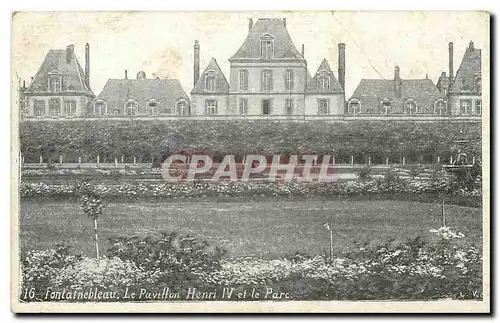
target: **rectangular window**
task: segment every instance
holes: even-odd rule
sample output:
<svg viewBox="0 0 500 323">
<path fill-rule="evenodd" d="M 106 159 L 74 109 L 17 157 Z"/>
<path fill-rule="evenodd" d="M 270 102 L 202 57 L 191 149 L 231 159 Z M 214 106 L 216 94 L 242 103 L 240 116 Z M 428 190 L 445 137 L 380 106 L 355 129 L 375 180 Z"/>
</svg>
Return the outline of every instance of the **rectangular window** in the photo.
<svg viewBox="0 0 500 323">
<path fill-rule="evenodd" d="M 208 115 L 216 115 L 217 113 L 217 101 L 215 100 L 206 100 L 205 103 L 205 114 Z"/>
<path fill-rule="evenodd" d="M 266 99 L 262 100 L 262 114 L 265 115 L 270 115 L 271 113 L 271 100 L 269 99 Z"/>
<path fill-rule="evenodd" d="M 187 115 L 188 113 L 187 104 L 184 100 L 180 100 L 182 101 L 177 102 L 177 114 L 180 115 Z"/>
<path fill-rule="evenodd" d="M 460 100 L 460 114 L 464 115 L 471 114 L 472 110 L 472 101 L 469 99 L 462 99 L 464 100 Z"/>
<path fill-rule="evenodd" d="M 132 116 L 137 114 L 137 103 L 135 102 L 127 102 L 126 109 L 126 114 Z"/>
<path fill-rule="evenodd" d="M 248 99 L 244 98 L 241 98 L 239 101 L 239 113 L 243 115 L 249 114 L 248 113 Z"/>
<path fill-rule="evenodd" d="M 478 115 L 482 115 L 482 100 L 476 100 L 476 104 L 475 108 L 477 116 Z"/>
<path fill-rule="evenodd" d="M 74 100 L 66 100 L 64 101 L 65 107 L 65 115 L 68 116 L 75 116 L 76 114 L 76 101 Z"/>
<path fill-rule="evenodd" d="M 53 76 L 51 77 L 50 78 L 50 84 L 49 82 L 50 88 L 50 92 L 56 93 L 54 92 L 60 92 L 61 90 L 61 77 L 57 76 Z"/>
<path fill-rule="evenodd" d="M 285 71 L 285 87 L 287 91 L 291 91 L 293 90 L 294 82 L 294 77 L 293 70 L 289 69 Z"/>
<path fill-rule="evenodd" d="M 272 81 L 273 76 L 272 75 L 272 71 L 270 70 L 263 70 L 262 73 L 262 81 L 261 88 L 262 86 L 262 91 L 272 91 L 273 86 L 272 85 L 273 82 Z"/>
<path fill-rule="evenodd" d="M 271 59 L 273 56 L 273 41 L 271 40 L 262 40 L 261 43 L 261 58 L 266 59 Z"/>
<path fill-rule="evenodd" d="M 36 116 L 44 116 L 45 114 L 45 101 L 43 100 L 35 100 L 34 102 L 34 106 L 33 115 Z"/>
<path fill-rule="evenodd" d="M 248 71 L 246 70 L 240 70 L 239 73 L 239 89 L 243 91 L 249 90 L 248 89 Z"/>
<path fill-rule="evenodd" d="M 285 104 L 285 111 L 287 115 L 292 115 L 293 113 L 293 99 L 286 99 Z"/>
<path fill-rule="evenodd" d="M 330 113 L 329 110 L 329 100 L 327 99 L 319 99 L 318 102 L 318 114 L 321 115 L 327 115 Z"/>
<path fill-rule="evenodd" d="M 60 99 L 56 98 L 52 98 L 54 99 L 50 99 L 49 104 L 49 112 L 50 116 L 59 116 L 61 112 L 61 103 Z"/>
<path fill-rule="evenodd" d="M 214 92 L 216 91 L 216 79 L 215 75 L 206 75 L 205 78 L 205 88 L 207 91 Z"/>
</svg>

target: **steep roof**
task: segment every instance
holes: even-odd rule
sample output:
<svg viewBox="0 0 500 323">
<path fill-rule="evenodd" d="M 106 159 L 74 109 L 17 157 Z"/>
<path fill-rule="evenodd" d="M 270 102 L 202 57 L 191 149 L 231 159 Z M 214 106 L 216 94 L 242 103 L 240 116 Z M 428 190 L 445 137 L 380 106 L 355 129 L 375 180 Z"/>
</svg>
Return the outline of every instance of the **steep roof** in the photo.
<svg viewBox="0 0 500 323">
<path fill-rule="evenodd" d="M 229 83 L 224 75 L 217 62 L 214 57 L 212 58 L 206 68 L 197 81 L 191 93 L 192 94 L 225 94 L 229 93 Z M 207 91 L 204 86 L 204 82 L 205 78 L 209 73 L 214 73 L 216 78 L 216 91 Z"/>
<path fill-rule="evenodd" d="M 238 50 L 229 60 L 251 58 L 256 59 L 260 58 L 260 41 L 263 36 L 271 36 L 274 40 L 274 59 L 299 59 L 303 60 L 304 58 L 294 45 L 283 20 L 276 18 L 259 18 L 249 31 L 245 40 Z"/>
<path fill-rule="evenodd" d="M 43 62 L 28 88 L 26 92 L 29 93 L 33 93 L 48 92 L 48 84 L 49 74 L 59 74 L 63 76 L 62 87 L 63 91 L 68 91 L 68 87 L 72 91 L 83 93 L 94 96 L 92 91 L 85 83 L 85 74 L 75 55 L 74 50 L 71 51 L 69 63 L 67 59 L 67 50 L 63 49 L 59 49 L 55 50 L 51 49 L 46 55 Z"/>
<path fill-rule="evenodd" d="M 106 83 L 101 93 L 95 99 L 101 99 L 106 101 L 108 106 L 113 110 L 115 107 L 122 108 L 128 99 L 132 98 L 137 100 L 140 106 L 152 99 L 156 99 L 161 107 L 174 107 L 177 100 L 182 98 L 189 102 L 189 99 L 178 80 L 174 79 L 156 79 L 109 79 Z"/>
<path fill-rule="evenodd" d="M 333 93 L 344 92 L 341 86 L 330 67 L 328 61 L 324 58 L 314 76 L 308 83 L 306 89 L 306 93 Z M 323 75 L 329 77 L 330 81 L 330 86 L 329 91 L 325 92 L 326 91 L 320 91 L 318 87 L 318 78 Z"/>
<path fill-rule="evenodd" d="M 402 112 L 403 105 L 403 101 L 407 99 L 415 99 L 418 103 L 421 112 L 426 112 L 431 113 L 436 100 L 445 98 L 430 79 L 413 79 L 401 80 L 401 98 L 397 98 L 395 93 L 394 80 L 376 79 L 362 79 L 350 99 L 357 99 L 361 101 L 362 107 L 362 112 L 375 112 L 379 109 L 381 101 L 388 98 L 396 109 L 396 112 Z"/>
<path fill-rule="evenodd" d="M 470 92 L 477 93 L 475 89 L 475 78 L 481 75 L 481 50 L 474 48 L 472 41 L 467 48 L 464 54 L 462 61 L 454 79 L 452 89 L 452 93 Z"/>
</svg>

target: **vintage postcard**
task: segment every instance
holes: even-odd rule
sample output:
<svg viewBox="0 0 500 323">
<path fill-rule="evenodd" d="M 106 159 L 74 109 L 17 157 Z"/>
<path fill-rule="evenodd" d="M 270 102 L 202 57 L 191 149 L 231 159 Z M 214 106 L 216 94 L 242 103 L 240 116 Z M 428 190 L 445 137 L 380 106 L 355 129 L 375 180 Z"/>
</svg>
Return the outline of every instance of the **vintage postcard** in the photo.
<svg viewBox="0 0 500 323">
<path fill-rule="evenodd" d="M 17 12 L 12 14 L 12 258 L 11 307 L 17 313 L 52 312 L 340 312 L 399 313 L 403 312 L 490 313 L 490 127 L 490 14 L 481 11 L 399 12 L 286 11 L 280 12 Z"/>
</svg>

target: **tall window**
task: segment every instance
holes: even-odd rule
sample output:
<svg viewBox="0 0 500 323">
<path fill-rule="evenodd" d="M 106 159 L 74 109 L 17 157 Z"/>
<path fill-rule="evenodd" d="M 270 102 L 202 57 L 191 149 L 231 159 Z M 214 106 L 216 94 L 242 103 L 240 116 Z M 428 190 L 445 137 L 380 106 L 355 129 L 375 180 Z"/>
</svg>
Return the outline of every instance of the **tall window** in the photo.
<svg viewBox="0 0 500 323">
<path fill-rule="evenodd" d="M 482 100 L 478 99 L 480 100 L 476 100 L 476 104 L 475 105 L 476 111 L 475 111 L 477 115 L 482 115 Z"/>
<path fill-rule="evenodd" d="M 409 100 L 406 100 L 404 108 L 405 108 L 405 113 L 410 114 L 416 114 L 417 112 L 418 106 L 417 108 L 417 103 L 416 101 L 412 99 L 407 99 Z"/>
<path fill-rule="evenodd" d="M 104 101 L 100 100 L 101 101 L 97 101 L 94 105 L 94 114 L 99 116 L 107 114 L 106 113 L 106 104 Z"/>
<path fill-rule="evenodd" d="M 318 114 L 321 115 L 328 115 L 329 113 L 329 100 L 327 99 L 319 99 L 318 102 Z"/>
<path fill-rule="evenodd" d="M 61 112 L 61 102 L 59 98 L 53 98 L 49 100 L 49 112 L 50 116 L 59 116 Z"/>
<path fill-rule="evenodd" d="M 285 113 L 288 115 L 292 115 L 293 113 L 293 99 L 286 99 L 285 104 Z"/>
<path fill-rule="evenodd" d="M 248 114 L 248 99 L 244 98 L 240 98 L 239 101 L 239 112 L 241 115 L 245 115 Z"/>
<path fill-rule="evenodd" d="M 326 92 L 330 90 L 330 81 L 329 77 L 325 76 L 322 76 L 318 78 L 318 90 L 322 92 Z"/>
<path fill-rule="evenodd" d="M 61 90 L 61 77 L 59 76 L 51 76 L 49 80 L 49 91 L 53 93 L 60 92 Z"/>
<path fill-rule="evenodd" d="M 273 58 L 274 48 L 274 43 L 272 39 L 270 38 L 266 38 L 261 40 L 261 58 L 265 59 L 269 59 Z"/>
<path fill-rule="evenodd" d="M 76 115 L 76 101 L 74 100 L 66 100 L 64 101 L 65 109 L 65 115 L 68 116 L 72 116 Z"/>
<path fill-rule="evenodd" d="M 205 76 L 205 90 L 207 91 L 214 92 L 217 90 L 216 83 L 216 76 L 214 72 L 208 72 Z"/>
<path fill-rule="evenodd" d="M 43 100 L 35 100 L 34 102 L 34 106 L 33 115 L 36 116 L 44 116 L 45 114 L 45 101 Z"/>
<path fill-rule="evenodd" d="M 126 104 L 126 108 L 125 111 L 126 115 L 132 116 L 137 114 L 138 105 L 136 100 L 132 99 L 129 99 Z"/>
<path fill-rule="evenodd" d="M 460 112 L 462 115 L 471 114 L 472 110 L 472 101 L 468 99 L 463 99 L 465 100 L 460 100 L 460 104 L 461 110 Z"/>
<path fill-rule="evenodd" d="M 177 103 L 177 114 L 180 115 L 187 115 L 188 113 L 188 106 L 187 102 L 183 99 L 179 99 Z"/>
<path fill-rule="evenodd" d="M 248 89 L 248 70 L 240 70 L 239 73 L 239 89 L 243 91 L 249 90 Z"/>
<path fill-rule="evenodd" d="M 157 115 L 159 114 L 158 105 L 157 101 L 155 100 L 151 100 L 149 103 L 149 114 L 152 115 Z"/>
<path fill-rule="evenodd" d="M 474 82 L 475 90 L 477 93 L 481 93 L 482 88 L 481 79 L 481 74 L 479 73 L 474 75 Z"/>
<path fill-rule="evenodd" d="M 265 99 L 263 100 L 262 101 L 262 114 L 265 115 L 270 115 L 271 113 L 272 105 L 272 101 L 269 99 Z"/>
<path fill-rule="evenodd" d="M 285 87 L 287 91 L 291 91 L 293 90 L 294 82 L 294 77 L 293 70 L 289 69 L 285 71 Z"/>
<path fill-rule="evenodd" d="M 360 113 L 360 104 L 358 100 L 352 100 L 349 102 L 348 109 L 348 113 L 354 115 L 356 115 Z"/>
<path fill-rule="evenodd" d="M 382 101 L 382 106 L 381 113 L 386 115 L 390 114 L 391 110 L 391 104 L 390 100 L 386 99 Z"/>
<path fill-rule="evenodd" d="M 447 112 L 446 102 L 443 100 L 438 100 L 435 105 L 435 114 L 441 115 L 445 115 Z"/>
<path fill-rule="evenodd" d="M 208 115 L 216 115 L 217 113 L 217 101 L 212 99 L 210 100 L 206 100 L 205 103 L 205 114 Z"/>
<path fill-rule="evenodd" d="M 272 71 L 270 70 L 263 70 L 262 73 L 262 81 L 261 88 L 262 86 L 262 91 L 272 91 L 273 85 L 272 83 L 273 79 Z"/>
</svg>

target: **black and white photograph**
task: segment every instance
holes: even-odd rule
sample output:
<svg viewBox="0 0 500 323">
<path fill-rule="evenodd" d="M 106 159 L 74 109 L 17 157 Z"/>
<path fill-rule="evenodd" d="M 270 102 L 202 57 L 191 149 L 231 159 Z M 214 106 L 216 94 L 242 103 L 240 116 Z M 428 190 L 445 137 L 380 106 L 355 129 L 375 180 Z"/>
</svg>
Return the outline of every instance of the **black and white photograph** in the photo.
<svg viewBox="0 0 500 323">
<path fill-rule="evenodd" d="M 482 11 L 130 11 L 66 11 L 38 12 L 20 11 L 12 14 L 12 125 L 11 304 L 13 312 L 230 312 L 409 312 L 486 313 L 490 311 L 490 13 Z"/>
</svg>

